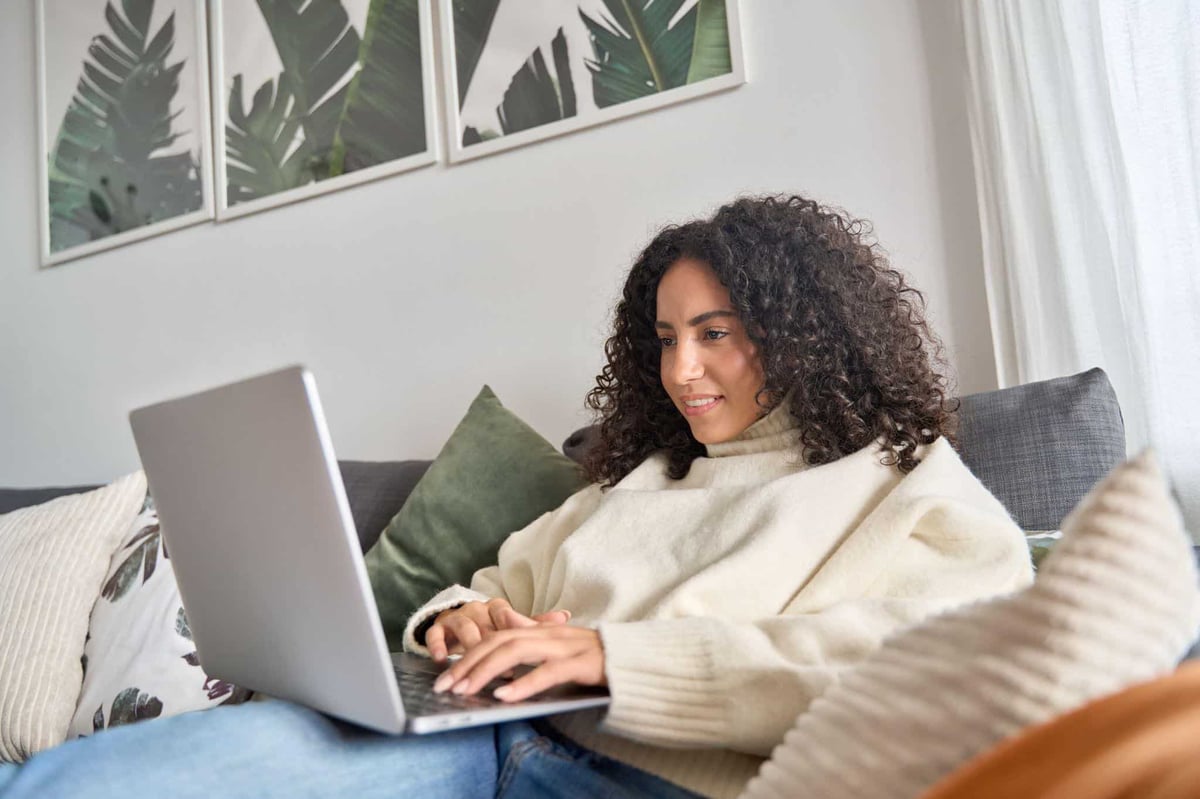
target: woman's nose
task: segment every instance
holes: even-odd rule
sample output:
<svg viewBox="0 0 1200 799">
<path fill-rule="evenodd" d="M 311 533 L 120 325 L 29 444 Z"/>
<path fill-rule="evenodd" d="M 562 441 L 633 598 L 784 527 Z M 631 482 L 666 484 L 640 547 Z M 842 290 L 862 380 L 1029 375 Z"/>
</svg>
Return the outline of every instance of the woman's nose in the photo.
<svg viewBox="0 0 1200 799">
<path fill-rule="evenodd" d="M 704 370 L 701 354 L 693 343 L 680 340 L 677 344 L 672 365 L 672 378 L 677 385 L 685 385 L 703 376 Z"/>
</svg>

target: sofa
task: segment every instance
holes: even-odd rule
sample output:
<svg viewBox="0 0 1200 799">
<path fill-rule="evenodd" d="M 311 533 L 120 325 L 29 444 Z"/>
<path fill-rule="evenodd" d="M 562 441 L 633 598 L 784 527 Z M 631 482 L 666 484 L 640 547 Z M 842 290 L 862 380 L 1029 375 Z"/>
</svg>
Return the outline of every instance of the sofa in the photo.
<svg viewBox="0 0 1200 799">
<path fill-rule="evenodd" d="M 1124 428 L 1115 392 L 1102 369 L 1093 369 L 1076 375 L 961 397 L 958 448 L 965 463 L 1006 507 L 1020 527 L 1028 533 L 1034 554 L 1050 545 L 1065 516 L 1097 481 L 1126 458 Z M 341 460 L 341 473 L 363 551 L 369 550 L 402 507 L 431 464 L 428 460 L 372 462 Z M 89 489 L 93 486 L 0 489 L 0 514 Z M 561 446 L 566 455 L 578 461 L 596 441 L 596 429 L 588 426 L 572 434 Z M 1200 644 L 1188 656 L 1200 656 Z M 1194 550 L 1200 561 L 1200 546 Z"/>
</svg>

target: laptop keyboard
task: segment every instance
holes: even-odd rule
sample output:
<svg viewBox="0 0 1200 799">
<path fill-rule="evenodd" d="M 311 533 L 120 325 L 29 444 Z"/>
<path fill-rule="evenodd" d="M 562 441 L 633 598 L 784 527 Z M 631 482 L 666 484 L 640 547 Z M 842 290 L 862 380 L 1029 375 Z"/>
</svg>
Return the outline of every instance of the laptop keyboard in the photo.
<svg viewBox="0 0 1200 799">
<path fill-rule="evenodd" d="M 439 674 L 428 672 L 397 669 L 395 671 L 406 713 L 411 716 L 420 716 L 497 706 L 503 703 L 491 696 L 491 692 L 505 682 L 495 679 L 477 694 L 470 696 L 458 695 L 448 692 L 437 694 L 431 689 Z"/>
</svg>

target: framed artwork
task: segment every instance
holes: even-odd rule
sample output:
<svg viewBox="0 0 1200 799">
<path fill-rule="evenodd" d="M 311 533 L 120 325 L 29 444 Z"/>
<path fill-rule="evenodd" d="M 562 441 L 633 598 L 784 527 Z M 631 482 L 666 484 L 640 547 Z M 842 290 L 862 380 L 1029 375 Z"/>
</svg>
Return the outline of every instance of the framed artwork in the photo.
<svg viewBox="0 0 1200 799">
<path fill-rule="evenodd" d="M 438 0 L 445 100 L 449 121 L 449 161 L 463 161 L 744 84 L 745 76 L 737 0 Z"/>
<path fill-rule="evenodd" d="M 431 8 L 426 0 L 211 0 L 212 64 L 217 206 L 217 219 L 232 218 L 433 163 L 438 159 Z"/>
<path fill-rule="evenodd" d="M 206 20 L 204 0 L 37 0 L 35 17 L 38 54 L 40 217 L 42 266 L 49 266 L 213 218 Z"/>
</svg>

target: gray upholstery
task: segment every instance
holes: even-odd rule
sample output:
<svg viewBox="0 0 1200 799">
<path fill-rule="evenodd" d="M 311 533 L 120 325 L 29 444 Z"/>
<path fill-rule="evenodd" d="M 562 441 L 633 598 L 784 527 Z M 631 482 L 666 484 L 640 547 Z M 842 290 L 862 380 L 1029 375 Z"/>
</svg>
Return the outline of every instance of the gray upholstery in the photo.
<svg viewBox="0 0 1200 799">
<path fill-rule="evenodd" d="M 73 486 L 71 487 L 53 487 L 22 489 L 0 488 L 0 514 L 6 513 L 24 507 L 41 504 L 62 496 L 85 492 L 100 486 Z"/>
<path fill-rule="evenodd" d="M 397 513 L 429 465 L 431 461 L 412 460 L 383 462 L 340 461 L 339 465 L 357 532 L 364 552 L 372 546 L 393 516 Z M 41 504 L 57 497 L 94 489 L 99 486 L 77 486 L 71 487 L 24 489 L 0 489 L 0 514 L 23 507 Z"/>
<path fill-rule="evenodd" d="M 386 526 L 403 505 L 431 462 L 422 460 L 382 462 L 340 461 L 339 466 L 358 535 L 364 552 L 374 545 Z"/>
<path fill-rule="evenodd" d="M 1124 428 L 1117 397 L 1103 369 L 1095 368 L 1076 375 L 966 396 L 961 399 L 959 449 L 964 462 L 1004 505 L 1024 530 L 1058 530 L 1064 517 L 1101 478 L 1126 458 Z"/>
</svg>

